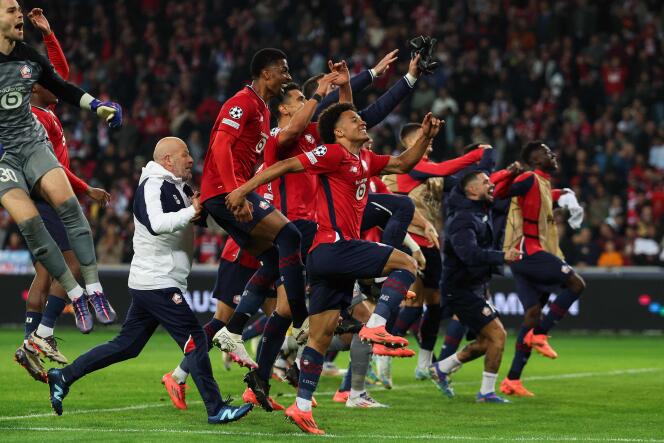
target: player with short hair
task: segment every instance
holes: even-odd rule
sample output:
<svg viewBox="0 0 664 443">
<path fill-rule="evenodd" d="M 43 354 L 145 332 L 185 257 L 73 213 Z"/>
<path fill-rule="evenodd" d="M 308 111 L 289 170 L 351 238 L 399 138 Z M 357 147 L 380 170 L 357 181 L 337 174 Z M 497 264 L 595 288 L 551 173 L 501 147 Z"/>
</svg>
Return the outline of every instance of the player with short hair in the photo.
<svg viewBox="0 0 664 443">
<path fill-rule="evenodd" d="M 16 352 L 14 357 L 34 378 L 46 382 L 46 373 L 39 358 L 40 353 L 55 362 L 66 364 L 68 359 L 59 351 L 53 332 L 56 320 L 65 308 L 67 295 L 61 285 L 52 279 L 45 267 L 33 258 L 35 270 L 35 276 L 28 292 L 26 303 L 26 315 L 24 343 Z M 36 82 L 32 87 L 31 105 L 33 113 L 44 127 L 56 157 L 63 168 L 72 187 L 77 194 L 86 194 L 104 206 L 110 195 L 102 189 L 90 187 L 69 170 L 69 155 L 61 123 L 54 113 L 57 98 L 49 91 Z M 75 277 L 80 278 L 79 264 L 71 248 L 64 225 L 53 208 L 43 199 L 34 197 L 35 204 L 48 231 L 62 252 L 66 262 Z M 42 34 L 48 57 L 61 77 L 67 81 L 69 73 L 68 64 L 58 41 L 41 9 L 33 8 L 28 15 L 31 22 Z M 92 328 L 92 323 L 87 324 L 77 317 L 77 325 L 83 333 L 88 333 Z M 98 320 L 107 323 L 110 318 L 102 317 Z M 114 311 L 109 307 L 108 314 L 114 315 Z M 104 310 L 97 310 L 97 315 L 103 314 Z"/>
<path fill-rule="evenodd" d="M 31 111 L 30 101 L 33 84 L 38 83 L 57 97 L 69 103 L 94 112 L 112 127 L 120 126 L 122 120 L 120 105 L 110 102 L 102 102 L 59 76 L 47 59 L 23 42 L 23 14 L 17 0 L 0 0 L 0 155 L 0 202 L 17 224 L 31 253 L 62 286 L 71 300 L 78 323 L 92 324 L 92 316 L 87 305 L 89 296 L 100 300 L 99 305 L 107 312 L 105 318 L 110 321 L 114 318 L 99 281 L 94 244 L 89 225 L 60 164 L 54 155 L 43 126 L 37 122 Z M 69 242 L 80 264 L 81 274 L 85 283 L 85 291 L 79 284 L 68 267 L 58 246 L 46 229 L 30 194 L 40 196 L 52 206 L 65 227 Z"/>
<path fill-rule="evenodd" d="M 199 198 L 186 183 L 191 177 L 193 162 L 186 144 L 177 137 L 167 137 L 160 140 L 155 147 L 153 158 L 143 169 L 133 205 L 135 231 L 133 239 L 134 255 L 130 268 L 128 284 L 132 302 L 121 330 L 113 340 L 98 346 L 80 356 L 71 364 L 62 369 L 48 370 L 51 406 L 59 416 L 63 411 L 63 401 L 73 383 L 84 376 L 107 366 L 138 356 L 159 325 L 163 326 L 178 344 L 188 360 L 193 377 L 205 405 L 209 424 L 223 424 L 238 420 L 246 415 L 252 408 L 251 403 L 236 407 L 223 400 L 212 373 L 205 334 L 184 298 L 192 262 L 194 233 L 192 222 L 202 215 Z"/>
<path fill-rule="evenodd" d="M 474 332 L 476 339 L 457 353 L 442 361 L 434 363 L 430 368 L 432 378 L 441 391 L 449 397 L 454 396 L 449 380 L 449 375 L 459 369 L 462 364 L 484 355 L 485 359 L 481 388 L 476 398 L 478 402 L 502 403 L 507 402 L 495 394 L 495 383 L 502 358 L 506 333 L 495 309 L 488 300 L 489 282 L 497 267 L 518 260 L 521 254 L 515 247 L 505 252 L 495 249 L 490 207 L 493 202 L 495 185 L 491 182 L 487 174 L 478 170 L 465 175 L 447 200 L 450 216 L 446 219 L 445 232 L 443 270 L 443 287 L 445 291 L 446 302 L 459 319 Z"/>
<path fill-rule="evenodd" d="M 437 238 L 442 219 L 441 206 L 443 195 L 445 177 L 455 174 L 480 160 L 486 155 L 484 148 L 473 148 L 460 157 L 442 162 L 432 162 L 428 156 L 433 149 L 430 144 L 425 155 L 408 174 L 385 176 L 383 179 L 391 191 L 409 196 L 425 219 L 426 223 L 424 227 L 411 224 L 408 231 L 421 248 L 426 259 L 426 267 L 416 281 L 415 290 L 418 298 L 414 301 L 406 301 L 406 305 L 402 308 L 392 332 L 398 335 L 404 335 L 411 325 L 418 320 L 422 310 L 422 305 L 427 304 L 419 329 L 420 347 L 416 369 L 416 378 L 421 379 L 428 375 L 428 368 L 431 362 L 433 349 L 438 333 L 442 316 L 440 289 L 440 283 L 442 272 L 442 262 Z M 420 136 L 421 128 L 420 123 L 408 123 L 400 130 L 400 139 L 405 150 L 410 148 Z"/>
<path fill-rule="evenodd" d="M 521 153 L 522 159 L 530 169 L 517 177 L 510 187 L 509 194 L 512 198 L 507 217 L 503 249 L 518 247 L 523 253 L 523 259 L 510 265 L 516 284 L 517 293 L 524 309 L 524 321 L 516 341 L 516 350 L 509 373 L 501 384 L 501 391 L 507 395 L 530 396 L 535 395 L 525 388 L 521 381 L 521 375 L 533 349 L 548 358 L 556 358 L 557 354 L 548 343 L 548 333 L 565 314 L 585 289 L 585 282 L 565 260 L 559 245 L 557 229 L 553 215 L 553 204 L 565 191 L 551 188 L 551 175 L 559 169 L 557 157 L 544 142 L 538 140 L 526 143 Z M 557 296 L 550 304 L 548 313 L 543 316 L 542 309 L 553 291 L 559 291 Z"/>
<path fill-rule="evenodd" d="M 269 182 L 289 172 L 305 171 L 317 175 L 318 183 L 316 217 L 318 229 L 307 260 L 307 274 L 311 289 L 310 304 L 310 336 L 302 355 L 296 402 L 286 410 L 286 415 L 307 433 L 324 434 L 314 422 L 311 412 L 312 397 L 321 374 L 324 357 L 338 322 L 340 310 L 347 307 L 352 297 L 356 278 L 370 278 L 383 275 L 388 277 L 382 287 L 381 298 L 375 311 L 360 332 L 360 339 L 399 347 L 407 345 L 407 340 L 393 336 L 385 330 L 385 313 L 391 311 L 385 300 L 400 300 L 414 281 L 417 265 L 412 257 L 390 246 L 359 240 L 362 213 L 366 204 L 369 178 L 382 173 L 405 173 L 413 167 L 424 153 L 430 141 L 439 131 L 440 121 L 428 113 L 423 122 L 423 135 L 415 146 L 398 156 L 379 155 L 362 148 L 370 139 L 366 130 L 366 124 L 358 115 L 351 103 L 337 103 L 322 113 L 319 120 L 319 132 L 324 143 L 312 151 L 278 162 L 257 175 L 227 196 L 227 204 L 234 213 L 241 213 L 245 196 L 260 184 Z"/>
</svg>

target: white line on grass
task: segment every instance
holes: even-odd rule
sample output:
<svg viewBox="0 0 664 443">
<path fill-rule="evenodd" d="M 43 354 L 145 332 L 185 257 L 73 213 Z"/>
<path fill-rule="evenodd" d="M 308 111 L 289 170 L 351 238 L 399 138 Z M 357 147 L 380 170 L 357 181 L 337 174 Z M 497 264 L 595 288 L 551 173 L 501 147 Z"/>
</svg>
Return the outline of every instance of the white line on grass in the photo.
<svg viewBox="0 0 664 443">
<path fill-rule="evenodd" d="M 363 435 L 352 435 L 353 438 L 362 438 L 382 440 L 449 440 L 472 441 L 506 441 L 535 442 L 561 441 L 568 442 L 645 443 L 664 443 L 664 439 L 608 437 L 604 438 L 598 437 L 551 436 L 525 437 L 484 437 L 464 435 L 430 434 L 400 435 L 390 435 L 367 434 Z M 96 433 L 100 432 L 111 433 L 148 433 L 216 435 L 283 438 L 302 437 L 310 437 L 310 435 L 302 433 L 281 433 L 259 432 L 212 430 L 190 430 L 161 428 L 151 429 L 117 428 L 111 429 L 93 428 L 45 427 L 11 426 L 12 427 L 0 427 L 4 430 L 48 432 L 73 432 Z M 320 437 L 333 439 L 340 438 L 348 438 L 349 436 L 330 434 L 326 434 Z"/>
<path fill-rule="evenodd" d="M 657 372 L 664 370 L 664 368 L 637 368 L 633 369 L 620 370 L 601 372 L 588 372 L 560 374 L 545 376 L 538 376 L 524 377 L 523 381 L 543 381 L 548 380 L 571 379 L 604 376 L 632 375 L 636 374 Z M 391 390 L 407 390 L 429 389 L 432 385 L 420 382 L 413 384 L 406 384 L 394 386 Z M 464 381 L 458 382 L 454 381 L 454 386 L 464 385 L 477 384 L 477 381 Z M 317 392 L 316 394 L 320 396 L 334 395 L 336 391 L 329 392 Z M 284 393 L 281 397 L 295 397 L 296 393 Z"/>
<path fill-rule="evenodd" d="M 657 372 L 664 370 L 664 368 L 636 368 L 632 369 L 619 370 L 603 372 L 588 372 L 561 374 L 546 376 L 535 376 L 523 378 L 525 380 L 531 381 L 546 380 L 569 379 L 602 376 L 611 376 L 628 375 Z M 75 409 L 66 411 L 66 415 L 87 414 L 130 411 L 157 408 L 171 406 L 171 402 L 163 402 L 112 408 L 86 409 Z M 16 416 L 0 416 L 0 421 L 7 421 L 51 417 L 55 414 L 51 413 L 41 413 Z M 391 390 L 410 389 L 430 389 L 432 385 L 425 383 L 398 385 Z M 464 385 L 473 384 L 477 382 L 465 381 L 467 382 L 455 382 L 455 385 Z M 334 392 L 318 392 L 317 395 L 323 396 L 335 394 Z M 288 393 L 282 397 L 292 397 L 296 394 Z M 189 404 L 194 404 L 201 403 L 201 401 L 190 401 Z"/>
</svg>

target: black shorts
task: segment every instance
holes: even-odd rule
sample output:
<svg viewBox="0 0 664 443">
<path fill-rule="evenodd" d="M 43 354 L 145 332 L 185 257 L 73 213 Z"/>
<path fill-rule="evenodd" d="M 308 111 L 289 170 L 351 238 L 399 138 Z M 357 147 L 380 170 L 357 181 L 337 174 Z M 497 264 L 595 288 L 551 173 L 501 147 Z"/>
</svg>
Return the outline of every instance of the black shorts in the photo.
<svg viewBox="0 0 664 443">
<path fill-rule="evenodd" d="M 245 197 L 253 206 L 252 213 L 253 217 L 251 221 L 246 223 L 239 222 L 235 217 L 231 211 L 226 208 L 225 201 L 226 193 L 215 196 L 203 202 L 203 207 L 213 218 L 236 242 L 241 248 L 246 246 L 250 238 L 249 234 L 258 223 L 274 210 L 274 207 L 256 193 L 252 192 Z"/>
<path fill-rule="evenodd" d="M 439 289 L 440 287 L 442 275 L 442 261 L 440 251 L 438 248 L 432 247 L 421 247 L 421 250 L 426 260 L 426 266 L 421 277 L 424 288 L 435 289 Z"/>
<path fill-rule="evenodd" d="M 351 303 L 353 296 L 353 289 L 355 281 L 362 278 L 372 278 L 380 276 L 394 248 L 383 244 L 353 239 L 355 240 L 341 240 L 334 243 L 321 244 L 309 253 L 307 260 L 307 276 L 310 289 L 309 314 L 311 315 L 330 310 L 339 310 L 347 308 Z"/>
<path fill-rule="evenodd" d="M 488 285 L 480 285 L 480 286 L 468 288 L 450 288 L 442 297 L 453 314 L 457 315 L 461 323 L 466 326 L 476 335 L 489 323 L 500 316 L 492 303 L 487 298 Z"/>
<path fill-rule="evenodd" d="M 313 221 L 301 219 L 291 221 L 301 233 L 301 254 L 303 262 L 306 263 L 306 258 L 308 255 L 309 250 L 313 242 L 313 240 L 317 231 L 317 223 Z"/>
<path fill-rule="evenodd" d="M 44 223 L 46 229 L 62 252 L 71 250 L 71 248 L 65 226 L 56 212 L 49 204 L 42 200 L 35 200 L 35 205 Z M 31 255 L 33 263 L 37 260 Z"/>
<path fill-rule="evenodd" d="M 575 273 L 574 269 L 564 261 L 552 254 L 544 251 L 540 251 L 530 255 L 525 255 L 522 259 L 511 264 L 510 266 L 516 285 L 516 289 L 520 300 L 525 310 L 537 304 L 545 304 L 551 293 L 560 289 Z"/>
<path fill-rule="evenodd" d="M 231 262 L 221 258 L 218 268 L 217 276 L 212 294 L 213 298 L 217 299 L 233 309 L 236 308 L 248 281 L 256 271 L 256 269 L 246 267 L 237 262 Z"/>
</svg>

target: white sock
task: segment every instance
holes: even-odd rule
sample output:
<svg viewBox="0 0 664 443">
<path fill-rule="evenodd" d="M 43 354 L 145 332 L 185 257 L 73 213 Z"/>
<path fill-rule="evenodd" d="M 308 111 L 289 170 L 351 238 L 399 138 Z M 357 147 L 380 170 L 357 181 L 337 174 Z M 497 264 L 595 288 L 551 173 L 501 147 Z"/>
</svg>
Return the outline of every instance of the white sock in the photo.
<svg viewBox="0 0 664 443">
<path fill-rule="evenodd" d="M 76 287 L 69 291 L 67 291 L 67 294 L 70 299 L 70 300 L 74 301 L 78 299 L 79 297 L 83 295 L 84 291 L 82 287 L 78 285 Z"/>
<path fill-rule="evenodd" d="M 172 372 L 172 376 L 175 381 L 180 384 L 184 384 L 186 381 L 189 374 L 185 371 L 178 365 Z"/>
<path fill-rule="evenodd" d="M 312 401 L 310 400 L 303 399 L 299 397 L 296 397 L 296 404 L 299 409 L 304 412 L 306 412 L 311 411 L 312 407 Z"/>
<path fill-rule="evenodd" d="M 96 282 L 97 283 L 86 284 L 86 291 L 89 295 L 93 294 L 96 292 L 102 293 L 104 292 L 102 287 L 100 283 Z"/>
<path fill-rule="evenodd" d="M 439 370 L 447 374 L 451 374 L 457 370 L 462 366 L 462 362 L 457 358 L 456 354 L 454 354 L 449 357 L 437 363 Z"/>
<path fill-rule="evenodd" d="M 423 369 L 424 369 L 428 368 L 431 364 L 432 355 L 432 351 L 428 350 L 420 349 L 418 356 L 418 362 L 417 367 Z"/>
<path fill-rule="evenodd" d="M 40 337 L 45 338 L 53 335 L 54 331 L 55 330 L 51 327 L 44 326 L 44 325 L 40 323 L 36 331 L 36 334 Z"/>
<path fill-rule="evenodd" d="M 497 373 L 492 373 L 483 371 L 482 383 L 481 384 L 480 394 L 484 395 L 490 393 L 495 392 L 495 384 L 497 377 Z"/>
<path fill-rule="evenodd" d="M 355 390 L 351 388 L 350 394 L 350 398 L 356 398 L 358 397 L 365 392 L 367 391 L 363 390 Z"/>
<path fill-rule="evenodd" d="M 374 328 L 376 327 L 385 326 L 388 320 L 379 315 L 375 313 L 372 313 L 366 325 L 367 328 Z"/>
</svg>

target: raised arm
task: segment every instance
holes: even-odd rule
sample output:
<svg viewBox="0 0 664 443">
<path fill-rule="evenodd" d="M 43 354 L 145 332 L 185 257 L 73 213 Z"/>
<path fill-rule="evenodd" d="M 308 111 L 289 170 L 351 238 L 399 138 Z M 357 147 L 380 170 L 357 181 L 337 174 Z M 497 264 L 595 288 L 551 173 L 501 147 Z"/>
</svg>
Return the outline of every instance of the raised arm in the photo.
<svg viewBox="0 0 664 443">
<path fill-rule="evenodd" d="M 424 118 L 422 123 L 421 134 L 412 147 L 406 150 L 397 156 L 391 156 L 387 164 L 382 170 L 381 174 L 403 174 L 409 172 L 420 160 L 426 151 L 431 141 L 438 133 L 444 122 L 436 118 L 429 112 Z"/>
<path fill-rule="evenodd" d="M 447 177 L 477 162 L 482 156 L 485 149 L 478 148 L 460 157 L 446 161 L 437 163 L 432 162 L 428 163 L 419 164 L 408 174 L 412 177 L 423 180 L 428 178 L 437 177 Z"/>
<path fill-rule="evenodd" d="M 415 84 L 420 74 L 417 63 L 419 62 L 419 55 L 410 61 L 408 73 L 393 85 L 373 103 L 358 112 L 366 123 L 368 129 L 372 128 L 383 120 L 407 97 L 412 93 Z"/>
<path fill-rule="evenodd" d="M 350 79 L 350 86 L 353 93 L 359 92 L 365 89 L 372 84 L 373 80 L 384 73 L 397 58 L 398 49 L 395 49 L 383 57 L 373 68 L 364 71 Z M 332 104 L 340 101 L 338 89 L 330 92 L 321 102 L 315 112 L 313 120 L 317 120 L 318 115 L 324 110 Z"/>
<path fill-rule="evenodd" d="M 43 14 L 43 10 L 40 8 L 34 8 L 28 13 L 28 17 L 33 26 L 41 32 L 46 49 L 49 61 L 53 64 L 55 70 L 64 80 L 68 80 L 69 76 L 69 67 L 66 58 L 58 41 L 55 35 L 52 31 L 49 22 Z"/>
<path fill-rule="evenodd" d="M 310 122 L 316 109 L 322 97 L 325 97 L 329 87 L 332 83 L 338 80 L 341 75 L 337 72 L 333 72 L 323 76 L 318 82 L 318 86 L 314 94 L 310 99 L 306 101 L 303 107 L 293 115 L 288 125 L 280 130 L 278 134 L 278 141 L 280 146 L 284 146 L 288 145 L 297 139 L 302 133 Z"/>
</svg>

